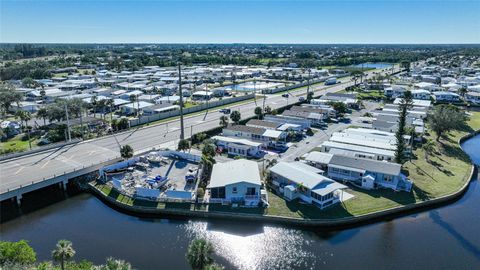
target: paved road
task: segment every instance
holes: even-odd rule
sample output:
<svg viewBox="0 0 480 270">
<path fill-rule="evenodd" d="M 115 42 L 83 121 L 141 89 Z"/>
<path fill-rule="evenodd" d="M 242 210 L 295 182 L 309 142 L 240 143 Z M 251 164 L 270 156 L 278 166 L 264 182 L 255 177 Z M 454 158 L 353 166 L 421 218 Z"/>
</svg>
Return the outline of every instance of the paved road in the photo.
<svg viewBox="0 0 480 270">
<path fill-rule="evenodd" d="M 39 181 L 67 172 L 118 157 L 119 153 L 119 145 L 129 144 L 139 153 L 154 147 L 175 147 L 180 137 L 180 122 L 176 119 L 169 122 L 147 127 L 142 127 L 119 134 L 104 137 L 42 152 L 11 159 L 0 162 L 0 194 L 19 187 Z M 219 118 L 222 114 L 213 108 L 212 110 L 185 117 L 185 136 L 208 130 L 219 126 Z M 289 92 L 293 95 L 287 99 L 278 94 L 274 95 L 268 95 L 265 101 L 265 106 L 269 105 L 272 109 L 282 107 L 298 101 L 298 97 L 306 95 L 306 88 Z M 263 105 L 263 98 L 258 98 L 256 102 L 252 101 L 229 107 L 233 110 L 239 110 L 243 118 L 254 116 L 254 107 Z M 337 92 L 352 84 L 349 78 L 343 78 L 344 83 L 326 88 L 323 84 L 311 87 L 317 96 L 329 92 Z"/>
</svg>

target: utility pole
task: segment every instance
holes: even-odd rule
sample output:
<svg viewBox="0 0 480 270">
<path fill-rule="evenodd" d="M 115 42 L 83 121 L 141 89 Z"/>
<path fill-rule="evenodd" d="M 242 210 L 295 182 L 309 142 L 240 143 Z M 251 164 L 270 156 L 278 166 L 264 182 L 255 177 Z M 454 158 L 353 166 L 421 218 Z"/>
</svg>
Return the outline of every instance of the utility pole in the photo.
<svg viewBox="0 0 480 270">
<path fill-rule="evenodd" d="M 183 95 L 182 91 L 181 72 L 181 64 L 179 61 L 178 66 L 179 84 L 179 94 L 180 100 L 179 98 L 180 104 L 180 123 L 181 127 L 180 138 L 182 140 L 184 140 L 184 128 L 183 109 Z"/>
<path fill-rule="evenodd" d="M 67 104 L 68 100 L 65 101 L 66 122 L 67 120 L 67 131 L 68 139 L 69 143 L 71 141 L 71 137 L 70 124 L 68 111 Z"/>
<path fill-rule="evenodd" d="M 311 73 L 311 69 L 309 69 L 308 72 L 308 79 L 307 94 L 307 99 L 308 99 L 310 91 L 310 83 Z"/>
</svg>

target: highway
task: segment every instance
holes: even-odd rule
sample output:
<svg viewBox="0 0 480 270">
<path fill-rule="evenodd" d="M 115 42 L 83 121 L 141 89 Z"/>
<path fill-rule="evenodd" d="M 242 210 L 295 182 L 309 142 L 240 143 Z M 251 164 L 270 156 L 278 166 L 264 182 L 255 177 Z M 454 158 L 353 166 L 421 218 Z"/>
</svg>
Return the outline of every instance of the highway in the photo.
<svg viewBox="0 0 480 270">
<path fill-rule="evenodd" d="M 6 160 L 0 162 L 0 194 L 36 182 L 96 164 L 119 157 L 119 145 L 130 144 L 137 153 L 156 147 L 164 147 L 175 148 L 180 137 L 180 122 L 177 118 L 171 121 L 149 126 L 141 127 L 118 134 L 81 142 L 79 143 Z M 185 137 L 214 128 L 219 126 L 219 119 L 222 114 L 215 108 L 208 111 L 184 117 Z M 289 104 L 297 102 L 300 96 L 306 97 L 307 87 L 296 90 L 290 91 L 291 95 L 288 99 L 283 97 L 279 94 L 266 95 L 265 106 L 269 105 L 272 109 L 283 107 Z M 254 107 L 263 105 L 263 97 L 255 100 L 228 107 L 234 110 L 241 111 L 242 118 L 254 116 Z M 315 85 L 310 88 L 315 92 L 315 96 L 322 95 L 329 92 L 337 92 L 353 84 L 347 76 L 342 83 L 333 86 Z"/>
</svg>

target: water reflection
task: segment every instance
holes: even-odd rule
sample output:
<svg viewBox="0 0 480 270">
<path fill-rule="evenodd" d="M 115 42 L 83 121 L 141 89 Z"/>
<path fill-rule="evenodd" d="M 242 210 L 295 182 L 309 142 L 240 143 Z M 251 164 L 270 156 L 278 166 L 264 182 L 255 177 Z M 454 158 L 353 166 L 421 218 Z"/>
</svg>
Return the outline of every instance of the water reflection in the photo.
<svg viewBox="0 0 480 270">
<path fill-rule="evenodd" d="M 252 225 L 245 223 L 236 223 L 232 222 L 224 223 L 192 222 L 188 222 L 184 228 L 190 238 L 200 237 L 208 239 L 214 246 L 217 254 L 224 258 L 234 265 L 235 268 L 242 269 L 314 269 L 317 262 L 322 262 L 322 256 L 315 256 L 312 252 L 306 251 L 312 249 L 304 248 L 311 245 L 311 241 L 307 241 L 300 230 L 271 226 L 260 226 L 257 224 Z"/>
</svg>

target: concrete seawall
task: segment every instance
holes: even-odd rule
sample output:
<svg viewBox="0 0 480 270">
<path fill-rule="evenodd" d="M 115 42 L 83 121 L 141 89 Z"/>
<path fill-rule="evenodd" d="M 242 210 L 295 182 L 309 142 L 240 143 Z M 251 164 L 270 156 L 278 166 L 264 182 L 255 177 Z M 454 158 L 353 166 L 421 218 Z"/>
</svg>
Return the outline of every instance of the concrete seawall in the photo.
<svg viewBox="0 0 480 270">
<path fill-rule="evenodd" d="M 267 215 L 261 215 L 242 213 L 196 211 L 180 209 L 162 209 L 124 204 L 108 196 L 106 196 L 92 185 L 90 189 L 92 193 L 113 207 L 128 214 L 139 215 L 172 216 L 202 218 L 227 219 L 232 219 L 270 223 L 279 223 L 297 226 L 332 227 L 350 227 L 400 216 L 440 206 L 458 200 L 465 193 L 477 170 L 476 166 L 472 164 L 468 179 L 460 189 L 452 193 L 430 200 L 401 206 L 357 216 L 334 219 L 306 219 Z M 459 145 L 466 140 L 480 133 L 480 130 L 466 135 L 459 139 L 458 143 Z"/>
</svg>

